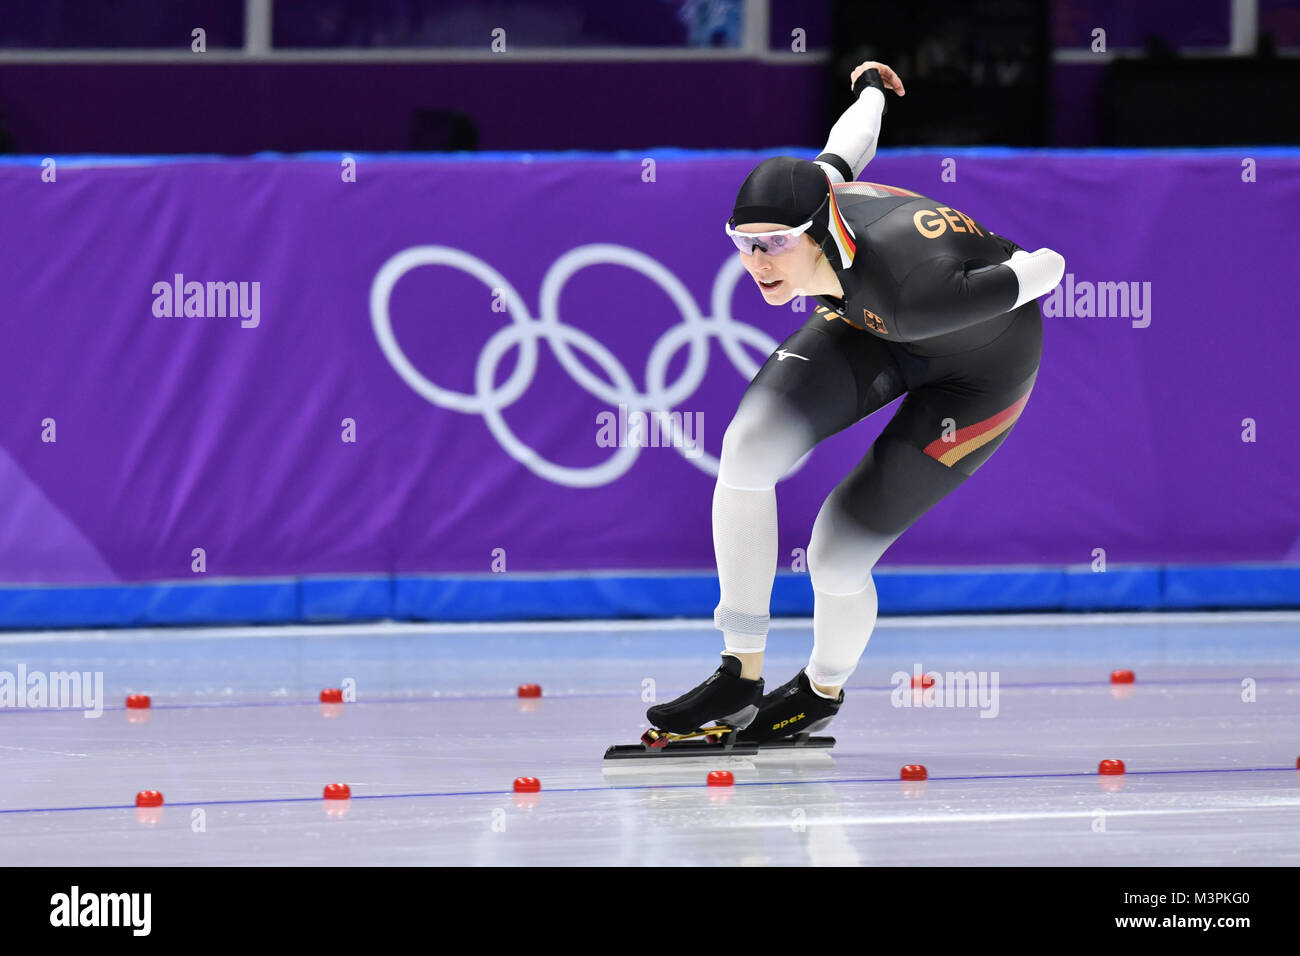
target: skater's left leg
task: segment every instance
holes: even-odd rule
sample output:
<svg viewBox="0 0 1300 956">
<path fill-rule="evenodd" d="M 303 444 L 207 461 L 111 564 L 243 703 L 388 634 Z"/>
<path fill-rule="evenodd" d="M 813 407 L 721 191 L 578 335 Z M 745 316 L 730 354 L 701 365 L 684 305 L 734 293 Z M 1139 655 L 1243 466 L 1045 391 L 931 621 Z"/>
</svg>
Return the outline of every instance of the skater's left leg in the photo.
<svg viewBox="0 0 1300 956">
<path fill-rule="evenodd" d="M 878 605 L 872 570 L 889 546 L 922 516 L 969 478 L 1001 445 L 1026 402 L 1033 384 L 1032 378 L 995 394 L 973 398 L 948 387 L 924 387 L 911 393 L 864 458 L 826 499 L 815 521 L 808 552 L 809 571 L 814 592 L 814 647 L 805 672 L 816 694 L 834 699 L 855 669 L 875 626 Z"/>
<path fill-rule="evenodd" d="M 952 397 L 922 389 L 910 394 L 866 456 L 827 497 L 815 522 L 807 556 L 814 594 L 814 645 L 808 664 L 788 682 L 765 696 L 740 739 L 760 743 L 795 734 L 818 733 L 832 722 L 844 699 L 843 686 L 853 673 L 873 631 L 877 614 L 877 595 L 871 571 L 888 547 L 916 520 L 964 482 L 1004 439 L 1005 430 L 987 440 L 971 461 L 941 460 L 942 445 L 919 445 L 913 438 L 933 428 L 941 432 L 943 418 L 951 416 Z M 1013 416 L 1023 401 L 1006 399 Z M 958 418 L 979 424 L 982 419 Z"/>
<path fill-rule="evenodd" d="M 967 475 L 940 464 L 909 441 L 887 433 L 880 436 L 863 459 L 826 499 L 815 520 L 808 551 L 808 564 L 814 595 L 814 647 L 805 671 L 815 693 L 835 700 L 857 665 L 876 623 L 879 602 L 872 572 L 880 557 L 911 524 L 964 481 Z"/>
</svg>

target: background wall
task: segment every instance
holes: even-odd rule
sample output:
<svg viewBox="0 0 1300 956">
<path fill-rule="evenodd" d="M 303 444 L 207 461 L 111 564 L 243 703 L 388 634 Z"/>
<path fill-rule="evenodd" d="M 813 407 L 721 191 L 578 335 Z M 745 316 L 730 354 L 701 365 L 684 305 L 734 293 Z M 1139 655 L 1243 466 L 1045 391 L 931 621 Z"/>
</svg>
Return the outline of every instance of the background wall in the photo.
<svg viewBox="0 0 1300 956">
<path fill-rule="evenodd" d="M 1287 217 L 1300 198 L 1300 112 L 1278 108 L 1300 90 L 1300 0 L 1165 0 L 1139 5 L 1099 0 L 920 0 L 914 3 L 705 0 L 529 2 L 525 0 L 176 0 L 172 3 L 0 2 L 0 279 L 5 369 L 0 386 L 0 627 L 261 620 L 710 614 L 717 595 L 708 517 L 716 453 L 739 395 L 764 356 L 808 313 L 760 306 L 720 228 L 743 175 L 767 154 L 815 155 L 844 107 L 851 67 L 878 58 L 902 73 L 909 95 L 891 98 L 877 157 L 862 177 L 904 186 L 956 207 L 1028 248 L 1049 245 L 1065 254 L 1068 275 L 1046 306 L 1043 369 L 1026 412 L 994 460 L 886 554 L 878 586 L 885 611 L 1300 606 L 1300 498 L 1290 383 L 1296 354 Z M 808 613 L 812 601 L 800 552 L 821 499 L 884 426 L 889 409 L 819 447 L 781 487 L 781 566 L 773 613 Z M 699 430 L 700 451 L 638 446 L 618 425 L 636 411 L 678 413 Z M 245 290 L 246 316 L 207 315 L 207 282 Z M 185 309 L 186 282 L 203 283 L 203 308 Z M 599 415 L 613 416 L 615 448 L 602 443 Z M 1135 144 L 1179 147 L 1149 152 L 1095 148 Z M 159 298 L 179 281 L 178 312 Z"/>
</svg>

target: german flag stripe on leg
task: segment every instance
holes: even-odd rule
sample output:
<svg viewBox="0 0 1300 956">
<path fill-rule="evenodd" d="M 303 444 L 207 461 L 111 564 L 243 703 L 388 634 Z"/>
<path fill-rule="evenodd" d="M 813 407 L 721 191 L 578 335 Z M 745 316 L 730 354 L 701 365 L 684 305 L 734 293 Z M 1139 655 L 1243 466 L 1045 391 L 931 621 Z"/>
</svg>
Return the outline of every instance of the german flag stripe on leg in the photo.
<svg viewBox="0 0 1300 956">
<path fill-rule="evenodd" d="M 972 425 L 959 429 L 950 440 L 938 439 L 924 447 L 925 453 L 950 467 L 963 458 L 994 439 L 1012 427 L 1026 404 L 1031 393 L 1027 392 L 1012 405 L 992 416 Z"/>
</svg>

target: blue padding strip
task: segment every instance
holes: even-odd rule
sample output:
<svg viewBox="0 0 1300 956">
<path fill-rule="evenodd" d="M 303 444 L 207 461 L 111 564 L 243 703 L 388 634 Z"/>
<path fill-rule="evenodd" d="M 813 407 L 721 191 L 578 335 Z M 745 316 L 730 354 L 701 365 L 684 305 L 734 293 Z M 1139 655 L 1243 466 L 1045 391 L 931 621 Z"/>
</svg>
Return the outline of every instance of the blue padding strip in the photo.
<svg viewBox="0 0 1300 956">
<path fill-rule="evenodd" d="M 299 582 L 293 579 L 234 579 L 201 583 L 175 582 L 133 585 L 69 586 L 0 586 L 0 628 L 147 627 L 157 625 L 197 625 L 221 623 L 288 623 L 303 620 L 299 599 Z"/>
<path fill-rule="evenodd" d="M 394 579 L 384 576 L 369 577 L 347 577 L 305 578 L 299 583 L 302 620 L 311 623 L 321 623 L 387 619 L 393 614 Z"/>
<path fill-rule="evenodd" d="M 719 596 L 716 574 L 706 572 L 562 574 L 339 576 L 80 586 L 0 585 L 0 629 L 371 621 L 384 619 L 464 622 L 541 619 L 711 617 Z M 1188 566 L 1113 566 L 1103 573 L 1080 567 L 878 569 L 875 574 L 882 615 L 989 612 L 1064 612 L 1300 608 L 1300 564 L 1237 564 Z M 775 580 L 771 609 L 772 617 L 811 616 L 814 599 L 807 574 L 782 573 Z"/>
<path fill-rule="evenodd" d="M 1191 566 L 1170 568 L 1165 571 L 1164 606 L 1171 609 L 1230 608 L 1268 608 L 1300 606 L 1300 565 L 1228 565 L 1224 566 Z"/>
</svg>

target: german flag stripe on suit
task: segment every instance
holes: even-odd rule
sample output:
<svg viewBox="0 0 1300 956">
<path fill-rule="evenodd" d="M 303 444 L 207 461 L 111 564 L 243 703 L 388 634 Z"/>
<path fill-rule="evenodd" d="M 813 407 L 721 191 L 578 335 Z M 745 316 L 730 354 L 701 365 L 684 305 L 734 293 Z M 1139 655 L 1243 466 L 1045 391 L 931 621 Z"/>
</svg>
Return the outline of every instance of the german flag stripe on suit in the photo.
<svg viewBox="0 0 1300 956">
<path fill-rule="evenodd" d="M 979 422 L 959 429 L 949 440 L 937 439 L 924 448 L 925 453 L 950 467 L 963 458 L 999 436 L 1013 426 L 1027 402 L 1030 395 L 1028 391 L 1014 403 L 996 414 Z"/>
</svg>

